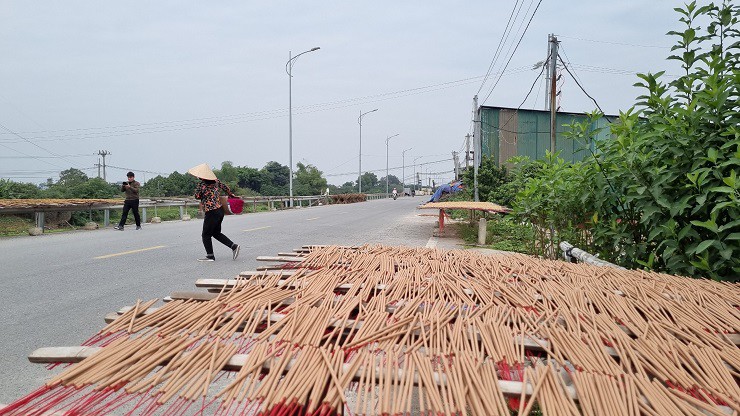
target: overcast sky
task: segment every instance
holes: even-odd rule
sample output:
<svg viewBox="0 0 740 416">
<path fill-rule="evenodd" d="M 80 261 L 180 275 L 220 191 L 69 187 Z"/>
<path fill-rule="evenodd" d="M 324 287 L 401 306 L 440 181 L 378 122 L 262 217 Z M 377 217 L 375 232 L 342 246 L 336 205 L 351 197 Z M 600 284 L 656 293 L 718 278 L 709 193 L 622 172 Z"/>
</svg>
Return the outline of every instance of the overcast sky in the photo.
<svg viewBox="0 0 740 416">
<path fill-rule="evenodd" d="M 547 56 L 547 35 L 554 32 L 561 41 L 561 53 L 586 89 L 608 114 L 629 108 L 641 91 L 633 87 L 636 72 L 678 72 L 676 63 L 665 60 L 673 40 L 664 34 L 679 27 L 674 1 L 567 1 L 543 0 L 503 76 L 499 78 L 539 1 L 372 1 L 232 1 L 1 1 L 0 9 L 0 178 L 39 183 L 72 166 L 96 177 L 99 149 L 108 151 L 108 181 L 121 181 L 130 168 L 142 180 L 205 163 L 218 168 L 223 161 L 258 168 L 273 160 L 288 165 L 288 76 L 284 68 L 289 57 L 317 46 L 322 49 L 299 57 L 293 69 L 293 161 L 316 165 L 334 185 L 357 179 L 360 111 L 379 110 L 362 118 L 362 169 L 385 177 L 387 137 L 399 134 L 389 141 L 391 174 L 401 177 L 404 149 L 407 181 L 412 180 L 413 163 L 434 162 L 417 169 L 431 173 L 452 171 L 451 152 L 464 150 L 465 135 L 471 131 L 472 96 L 479 94 L 481 104 L 518 107 L 540 73 L 530 68 Z M 562 85 L 561 109 L 573 112 L 592 111 L 595 107 L 566 73 Z M 512 29 L 485 84 L 484 80 L 515 5 Z M 539 81 L 523 108 L 544 108 L 544 88 Z M 451 173 L 441 173 L 436 180 L 450 180 Z"/>
</svg>

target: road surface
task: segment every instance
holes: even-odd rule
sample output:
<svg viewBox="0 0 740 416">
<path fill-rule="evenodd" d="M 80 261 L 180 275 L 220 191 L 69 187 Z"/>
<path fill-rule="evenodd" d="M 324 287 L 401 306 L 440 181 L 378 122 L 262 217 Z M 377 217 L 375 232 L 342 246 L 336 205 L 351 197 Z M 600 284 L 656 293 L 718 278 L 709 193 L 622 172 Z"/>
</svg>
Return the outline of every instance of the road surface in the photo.
<svg viewBox="0 0 740 416">
<path fill-rule="evenodd" d="M 393 245 L 425 246 L 430 243 L 435 219 L 433 211 L 415 209 L 424 197 L 406 198 L 389 199 L 344 205 L 335 205 L 225 217 L 222 232 L 242 246 L 239 258 L 232 262 L 230 250 L 214 240 L 216 262 L 200 263 L 195 260 L 205 254 L 200 237 L 202 220 L 175 221 L 158 224 L 146 224 L 140 232 L 129 226 L 124 232 L 109 229 L 0 239 L 0 303 L 2 310 L 0 317 L 0 367 L 4 376 L 0 380 L 0 403 L 10 403 L 41 385 L 58 370 L 48 370 L 42 365 L 29 363 L 26 356 L 39 347 L 79 345 L 103 327 L 105 314 L 135 303 L 137 299 L 147 300 L 166 296 L 175 291 L 192 291 L 197 278 L 230 278 L 245 270 L 254 270 L 258 265 L 255 258 L 261 255 L 272 255 L 308 244 L 328 244 L 351 245 L 374 243 Z"/>
</svg>

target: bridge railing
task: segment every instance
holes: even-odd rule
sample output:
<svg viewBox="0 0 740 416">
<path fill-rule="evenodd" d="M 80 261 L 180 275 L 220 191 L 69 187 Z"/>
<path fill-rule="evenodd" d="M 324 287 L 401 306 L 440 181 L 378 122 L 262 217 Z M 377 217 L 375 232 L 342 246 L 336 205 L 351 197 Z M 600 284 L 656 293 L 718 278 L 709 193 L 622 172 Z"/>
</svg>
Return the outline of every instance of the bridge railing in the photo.
<svg viewBox="0 0 740 416">
<path fill-rule="evenodd" d="M 36 227 L 44 230 L 45 213 L 50 212 L 77 211 L 103 211 L 103 227 L 110 226 L 110 211 L 123 209 L 123 204 L 104 204 L 96 203 L 94 204 L 57 205 L 26 207 L 0 207 L 0 215 L 19 214 L 34 214 Z M 179 218 L 183 219 L 187 212 L 187 206 L 199 206 L 199 201 L 192 198 L 142 198 L 139 204 L 142 222 L 147 222 L 149 210 L 154 209 L 156 214 L 157 208 L 172 207 L 179 207 Z M 251 205 L 253 213 L 257 211 L 258 206 L 266 206 L 270 211 L 278 209 L 290 209 L 290 196 L 245 196 L 240 198 L 247 205 Z M 323 195 L 314 195 L 312 196 L 293 196 L 293 207 L 308 207 L 330 204 L 330 197 Z M 388 198 L 389 194 L 366 194 L 368 200 Z"/>
</svg>

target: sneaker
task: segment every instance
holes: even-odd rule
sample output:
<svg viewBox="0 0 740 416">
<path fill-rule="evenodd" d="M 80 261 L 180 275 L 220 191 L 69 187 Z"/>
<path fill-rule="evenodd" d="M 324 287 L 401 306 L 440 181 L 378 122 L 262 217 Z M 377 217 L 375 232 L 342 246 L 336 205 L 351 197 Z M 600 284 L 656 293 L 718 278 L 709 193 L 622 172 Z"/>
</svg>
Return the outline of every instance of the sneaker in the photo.
<svg viewBox="0 0 740 416">
<path fill-rule="evenodd" d="M 215 258 L 211 257 L 207 257 L 203 258 L 199 258 L 198 261 L 201 262 L 214 262 L 215 260 Z"/>
<path fill-rule="evenodd" d="M 140 230 L 143 228 L 140 226 L 136 226 L 136 230 Z"/>
<path fill-rule="evenodd" d="M 237 246 L 232 249 L 233 253 L 233 260 L 236 260 L 239 254 L 240 248 L 240 246 L 239 245 L 235 245 Z"/>
<path fill-rule="evenodd" d="M 125 229 L 121 226 L 117 226 L 119 225 L 115 226 L 114 227 L 115 230 L 123 231 Z"/>
</svg>

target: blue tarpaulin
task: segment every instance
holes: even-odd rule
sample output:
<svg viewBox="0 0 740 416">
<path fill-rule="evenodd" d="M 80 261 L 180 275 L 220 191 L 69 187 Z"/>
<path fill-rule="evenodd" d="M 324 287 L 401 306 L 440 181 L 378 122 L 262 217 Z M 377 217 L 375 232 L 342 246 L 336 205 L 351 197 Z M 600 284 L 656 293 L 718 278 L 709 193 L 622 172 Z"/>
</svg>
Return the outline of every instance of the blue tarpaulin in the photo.
<svg viewBox="0 0 740 416">
<path fill-rule="evenodd" d="M 462 189 L 462 181 L 455 181 L 448 184 L 441 185 L 435 192 L 429 202 L 437 202 L 441 199 L 444 194 L 450 194 L 458 192 Z"/>
</svg>

